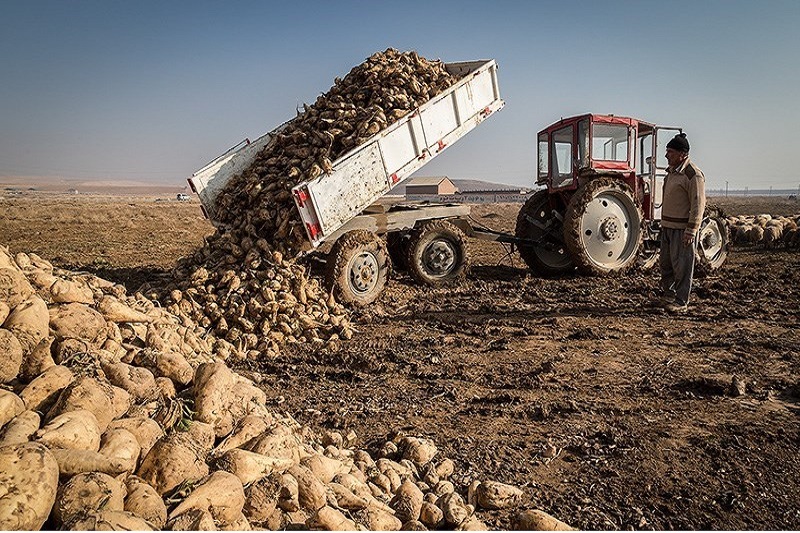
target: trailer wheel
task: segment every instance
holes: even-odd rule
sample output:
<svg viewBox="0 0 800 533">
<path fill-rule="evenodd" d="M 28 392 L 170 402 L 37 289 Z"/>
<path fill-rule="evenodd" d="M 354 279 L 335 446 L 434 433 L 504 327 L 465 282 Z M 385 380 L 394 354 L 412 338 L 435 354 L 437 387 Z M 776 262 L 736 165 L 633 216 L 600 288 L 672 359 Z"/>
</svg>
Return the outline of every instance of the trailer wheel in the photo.
<svg viewBox="0 0 800 533">
<path fill-rule="evenodd" d="M 406 264 L 410 275 L 418 282 L 435 287 L 445 286 L 461 280 L 466 274 L 468 267 L 468 254 L 466 238 L 462 230 L 452 223 L 446 220 L 430 220 L 415 229 L 411 234 L 406 253 Z"/>
<path fill-rule="evenodd" d="M 729 246 L 729 239 L 728 226 L 721 212 L 713 206 L 709 206 L 706 210 L 698 232 L 697 245 L 695 249 L 695 267 L 694 274 L 698 277 L 703 277 L 720 268 L 727 258 Z"/>
<path fill-rule="evenodd" d="M 518 245 L 519 254 L 528 267 L 536 274 L 544 276 L 552 276 L 566 273 L 575 269 L 574 264 L 567 252 L 563 242 L 563 227 L 561 221 L 553 214 L 549 201 L 549 194 L 547 190 L 540 190 L 527 200 L 519 212 L 516 223 L 515 233 L 516 237 L 535 240 L 543 243 L 548 247 L 523 244 Z"/>
<path fill-rule="evenodd" d="M 410 236 L 409 232 L 401 231 L 387 233 L 386 237 L 388 252 L 392 262 L 392 266 L 394 270 L 407 270 L 407 252 Z"/>
<path fill-rule="evenodd" d="M 345 304 L 358 307 L 368 305 L 377 299 L 385 286 L 390 271 L 390 262 L 385 242 L 372 232 L 364 230 L 355 230 L 344 235 L 335 243 L 328 257 L 326 281 L 337 300 Z"/>
<path fill-rule="evenodd" d="M 582 273 L 590 275 L 609 275 L 623 272 L 636 263 L 642 239 L 642 213 L 629 188 L 621 179 L 614 177 L 600 177 L 587 183 L 577 190 L 569 202 L 565 216 L 564 227 L 564 240 L 570 255 Z"/>
</svg>

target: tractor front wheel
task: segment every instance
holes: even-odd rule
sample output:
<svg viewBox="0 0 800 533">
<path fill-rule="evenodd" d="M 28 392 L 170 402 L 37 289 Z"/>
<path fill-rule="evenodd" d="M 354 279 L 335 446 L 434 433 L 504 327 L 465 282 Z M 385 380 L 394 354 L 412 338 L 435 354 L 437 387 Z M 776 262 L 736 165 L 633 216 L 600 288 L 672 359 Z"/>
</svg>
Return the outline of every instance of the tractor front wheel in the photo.
<svg viewBox="0 0 800 533">
<path fill-rule="evenodd" d="M 698 232 L 697 245 L 695 251 L 695 275 L 701 277 L 719 269 L 726 260 L 729 248 L 728 227 L 723 215 L 715 207 L 708 207 L 705 213 Z"/>
</svg>

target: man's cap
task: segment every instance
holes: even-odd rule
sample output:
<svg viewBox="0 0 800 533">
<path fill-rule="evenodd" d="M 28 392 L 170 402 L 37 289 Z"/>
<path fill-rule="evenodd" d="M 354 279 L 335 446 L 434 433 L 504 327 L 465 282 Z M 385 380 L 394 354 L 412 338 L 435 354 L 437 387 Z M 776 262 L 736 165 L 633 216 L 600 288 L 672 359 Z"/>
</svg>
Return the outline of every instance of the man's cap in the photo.
<svg viewBox="0 0 800 533">
<path fill-rule="evenodd" d="M 685 133 L 681 132 L 673 137 L 667 144 L 667 148 L 670 148 L 682 152 L 688 153 L 690 149 L 690 146 Z"/>
</svg>

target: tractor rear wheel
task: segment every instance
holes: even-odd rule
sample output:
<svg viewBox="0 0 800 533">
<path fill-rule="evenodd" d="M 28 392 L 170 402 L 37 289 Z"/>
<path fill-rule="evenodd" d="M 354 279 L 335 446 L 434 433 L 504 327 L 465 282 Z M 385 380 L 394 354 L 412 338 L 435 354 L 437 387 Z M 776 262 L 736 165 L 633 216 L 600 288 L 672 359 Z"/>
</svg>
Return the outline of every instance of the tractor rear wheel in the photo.
<svg viewBox="0 0 800 533">
<path fill-rule="evenodd" d="M 338 301 L 357 307 L 368 305 L 377 299 L 385 286 L 390 271 L 390 261 L 384 241 L 372 232 L 364 230 L 355 230 L 348 233 L 338 239 L 330 253 L 327 262 L 326 282 Z"/>
<path fill-rule="evenodd" d="M 577 190 L 568 204 L 564 222 L 564 241 L 569 253 L 581 272 L 591 275 L 607 275 L 625 271 L 636 263 L 642 239 L 641 223 L 642 215 L 630 189 L 623 181 L 614 177 L 600 177 L 587 183 Z"/>
<path fill-rule="evenodd" d="M 406 264 L 409 274 L 418 282 L 429 286 L 438 287 L 454 283 L 465 276 L 468 265 L 468 255 L 466 237 L 460 228 L 446 220 L 430 220 L 413 230 L 406 249 Z"/>
<path fill-rule="evenodd" d="M 729 244 L 728 227 L 724 217 L 715 207 L 708 207 L 705 213 L 698 232 L 697 245 L 695 249 L 695 276 L 702 277 L 720 268 L 727 258 Z"/>
<path fill-rule="evenodd" d="M 546 276 L 558 275 L 574 270 L 574 263 L 568 254 L 563 242 L 563 228 L 561 220 L 555 216 L 549 202 L 549 194 L 547 190 L 540 190 L 527 200 L 519 212 L 516 223 L 515 237 L 533 240 L 541 242 L 543 246 L 538 246 L 531 244 L 519 244 L 518 247 L 521 258 L 534 273 Z"/>
</svg>

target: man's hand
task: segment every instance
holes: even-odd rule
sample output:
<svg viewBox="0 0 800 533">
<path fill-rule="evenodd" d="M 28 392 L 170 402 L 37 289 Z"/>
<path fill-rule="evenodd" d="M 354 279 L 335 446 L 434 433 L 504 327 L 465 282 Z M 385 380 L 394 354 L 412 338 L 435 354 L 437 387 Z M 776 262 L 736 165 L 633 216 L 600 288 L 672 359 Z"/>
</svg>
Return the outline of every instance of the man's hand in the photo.
<svg viewBox="0 0 800 533">
<path fill-rule="evenodd" d="M 685 247 L 689 247 L 693 245 L 695 236 L 691 234 L 685 233 L 684 233 L 682 238 L 682 242 Z"/>
</svg>

